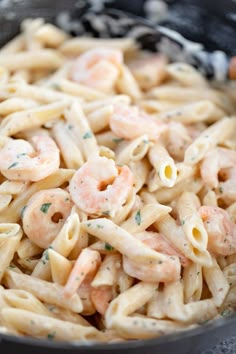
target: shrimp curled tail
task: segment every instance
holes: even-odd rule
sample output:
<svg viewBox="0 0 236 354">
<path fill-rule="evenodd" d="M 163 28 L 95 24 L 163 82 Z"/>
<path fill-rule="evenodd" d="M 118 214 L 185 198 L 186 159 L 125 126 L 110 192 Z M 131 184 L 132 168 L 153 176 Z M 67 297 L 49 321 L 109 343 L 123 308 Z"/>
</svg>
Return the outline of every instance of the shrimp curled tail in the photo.
<svg viewBox="0 0 236 354">
<path fill-rule="evenodd" d="M 36 193 L 30 198 L 23 210 L 22 214 L 23 228 L 25 233 L 31 241 L 37 245 L 42 248 L 47 248 L 53 241 L 60 231 L 71 211 L 73 204 L 70 197 L 69 193 L 59 188 L 53 189 L 43 190 Z"/>
<path fill-rule="evenodd" d="M 203 181 L 211 188 L 215 188 L 219 186 L 218 174 L 221 174 L 222 169 L 233 168 L 236 164 L 236 151 L 230 150 L 225 148 L 217 147 L 208 152 L 208 153 L 202 162 L 200 170 Z"/>
<path fill-rule="evenodd" d="M 93 88 L 98 89 L 104 92 L 109 92 L 113 87 L 119 75 L 120 71 L 120 66 L 123 61 L 123 56 L 121 51 L 113 48 L 107 48 L 94 48 L 86 52 L 81 55 L 76 59 L 72 68 L 71 75 L 71 79 L 76 82 L 80 83 Z"/>
<path fill-rule="evenodd" d="M 72 178 L 69 187 L 69 191 L 72 199 L 79 208 L 90 215 L 98 215 L 96 216 L 107 215 L 114 216 L 116 212 L 120 209 L 125 202 L 132 188 L 134 179 L 133 174 L 127 166 L 117 166 L 113 160 L 105 157 L 96 156 L 88 161 L 79 169 L 76 172 Z"/>
<path fill-rule="evenodd" d="M 115 104 L 114 108 L 114 112 L 111 117 L 110 122 L 110 127 L 113 132 L 118 136 L 125 139 L 130 140 L 134 139 L 144 134 L 147 134 L 149 139 L 156 141 L 162 133 L 166 131 L 167 125 L 160 121 L 156 120 L 149 115 L 142 111 L 137 107 L 121 107 Z"/>
<path fill-rule="evenodd" d="M 204 225 L 208 234 L 208 249 L 217 255 L 221 255 L 225 256 L 234 254 L 236 251 L 236 225 L 231 221 L 229 216 L 227 212 L 223 209 L 218 207 L 208 206 L 201 206 L 199 209 L 200 216 L 204 222 Z"/>
<path fill-rule="evenodd" d="M 162 262 L 162 261 L 158 263 L 142 264 L 131 259 L 126 256 L 123 256 L 123 267 L 126 273 L 129 275 L 142 281 L 153 283 L 160 282 L 172 282 L 178 280 L 180 277 L 180 268 L 181 268 L 179 260 L 176 256 L 166 256 L 166 261 Z"/>
<path fill-rule="evenodd" d="M 0 151 L 0 172 L 6 177 L 11 180 L 18 180 L 31 181 L 35 182 L 47 177 L 58 170 L 60 162 L 59 150 L 52 138 L 45 136 L 35 136 L 31 138 L 33 146 L 28 142 L 22 139 L 10 140 Z"/>
</svg>

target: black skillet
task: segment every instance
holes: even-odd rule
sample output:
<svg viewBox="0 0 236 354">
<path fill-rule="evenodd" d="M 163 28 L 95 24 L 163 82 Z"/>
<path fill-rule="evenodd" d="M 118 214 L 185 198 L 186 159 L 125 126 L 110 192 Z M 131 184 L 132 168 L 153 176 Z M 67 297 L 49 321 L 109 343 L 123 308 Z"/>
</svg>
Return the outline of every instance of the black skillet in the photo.
<svg viewBox="0 0 236 354">
<path fill-rule="evenodd" d="M 98 36 L 102 35 L 93 27 L 93 21 L 88 21 L 88 12 L 92 5 L 92 14 L 96 11 L 96 16 L 110 15 L 114 20 L 121 17 L 120 11 L 126 11 L 130 13 L 129 18 L 134 14 L 142 17 L 149 16 L 153 22 L 153 26 L 146 25 L 151 28 L 149 32 L 137 39 L 142 47 L 155 50 L 155 41 L 159 40 L 159 32 L 155 30 L 157 23 L 177 31 L 189 40 L 202 43 L 206 60 L 200 61 L 190 55 L 190 61 L 201 70 L 210 78 L 215 78 L 215 69 L 214 56 L 219 50 L 224 52 L 225 63 L 229 63 L 231 58 L 236 55 L 236 0 L 166 0 L 169 10 L 168 16 L 164 11 L 161 16 L 153 16 L 154 9 L 145 0 L 63 0 L 0 0 L 0 45 L 4 44 L 18 32 L 20 22 L 27 17 L 42 17 L 52 22 L 60 23 L 60 11 L 68 11 L 72 25 L 69 29 L 72 35 L 81 34 L 86 32 Z M 45 339 L 34 339 L 27 337 L 16 337 L 0 334 L 0 354 L 20 353 L 29 354 L 58 354 L 62 353 L 69 354 L 121 354 L 177 354 L 199 354 L 204 350 L 229 337 L 235 335 L 236 314 L 226 318 L 224 317 L 201 326 L 193 330 L 178 334 L 178 333 L 151 340 L 131 341 L 122 343 L 86 345 L 50 341 Z M 117 36 L 109 25 L 103 36 Z M 183 49 L 181 40 L 178 48 Z M 105 3 L 102 10 L 101 3 Z M 83 25 L 78 27 L 78 22 Z M 227 75 L 223 78 L 227 80 Z M 154 2 L 158 0 L 150 0 Z"/>
</svg>

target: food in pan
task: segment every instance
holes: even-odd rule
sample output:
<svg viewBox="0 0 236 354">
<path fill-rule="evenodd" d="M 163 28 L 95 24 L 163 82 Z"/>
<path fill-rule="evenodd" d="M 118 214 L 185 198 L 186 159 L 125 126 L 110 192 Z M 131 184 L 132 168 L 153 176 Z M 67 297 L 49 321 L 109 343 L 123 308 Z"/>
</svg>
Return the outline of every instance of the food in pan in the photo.
<svg viewBox="0 0 236 354">
<path fill-rule="evenodd" d="M 0 50 L 0 284 L 0 328 L 2 332 L 18 335 L 28 335 L 45 339 L 87 342 L 109 342 L 150 338 L 193 328 L 215 318 L 233 313 L 236 303 L 236 131 L 235 104 L 229 88 L 225 85 L 216 89 L 195 68 L 183 63 L 170 63 L 162 54 L 145 52 L 137 48 L 132 39 L 111 39 L 71 38 L 58 28 L 39 19 L 29 20 L 22 22 L 22 32 Z"/>
</svg>

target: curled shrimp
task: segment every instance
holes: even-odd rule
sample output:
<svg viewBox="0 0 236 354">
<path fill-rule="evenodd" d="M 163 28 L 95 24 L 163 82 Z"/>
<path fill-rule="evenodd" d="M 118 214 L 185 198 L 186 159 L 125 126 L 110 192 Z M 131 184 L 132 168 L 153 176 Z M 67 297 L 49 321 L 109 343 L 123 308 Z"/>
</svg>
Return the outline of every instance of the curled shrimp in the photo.
<svg viewBox="0 0 236 354">
<path fill-rule="evenodd" d="M 69 193 L 59 188 L 53 189 L 43 190 L 36 193 L 30 198 L 22 213 L 23 228 L 25 233 L 31 241 L 37 245 L 42 248 L 47 248 L 52 242 L 58 234 L 65 222 L 71 211 L 73 204 L 70 197 Z"/>
<path fill-rule="evenodd" d="M 95 48 L 88 51 L 79 56 L 75 61 L 71 73 L 71 79 L 76 82 L 89 86 L 93 88 L 101 90 L 105 92 L 109 92 L 113 87 L 119 75 L 119 68 L 123 61 L 123 56 L 121 51 L 116 49 L 103 47 L 105 48 Z"/>
<path fill-rule="evenodd" d="M 116 105 L 114 107 L 114 111 L 111 117 L 110 122 L 110 127 L 113 132 L 118 136 L 125 139 L 131 140 L 136 138 L 144 134 L 147 134 L 150 140 L 157 140 L 161 134 L 165 131 L 167 126 L 163 123 L 153 118 L 149 115 L 137 107 L 128 107 L 130 106 L 123 107 Z"/>
<path fill-rule="evenodd" d="M 6 177 L 11 180 L 38 181 L 50 175 L 58 170 L 60 162 L 59 150 L 53 140 L 48 136 L 35 136 L 31 138 L 33 146 L 27 141 L 20 139 L 15 140 L 10 139 L 0 151 L 0 172 Z"/>
<path fill-rule="evenodd" d="M 236 166 L 234 166 L 234 167 L 226 169 L 222 169 L 221 172 L 221 176 L 224 181 L 219 183 L 219 190 L 221 194 L 221 198 L 225 198 L 229 200 L 230 201 L 235 201 L 236 199 Z"/>
<path fill-rule="evenodd" d="M 219 183 L 218 176 L 220 176 L 221 172 L 221 170 L 225 169 L 232 168 L 236 165 L 236 151 L 230 150 L 225 148 L 217 147 L 208 152 L 206 156 L 203 160 L 200 168 L 201 174 L 203 180 L 209 187 L 214 188 L 218 187 Z"/>
<path fill-rule="evenodd" d="M 142 281 L 153 283 L 158 282 L 170 282 L 178 280 L 180 277 L 180 263 L 176 263 L 176 257 L 172 256 L 168 257 L 165 262 L 156 263 L 144 264 L 140 265 L 140 263 L 133 260 L 123 255 L 123 267 L 125 272 L 132 277 L 138 279 Z"/>
<path fill-rule="evenodd" d="M 105 157 L 96 156 L 87 161 L 82 167 L 77 170 L 71 180 L 69 187 L 69 191 L 74 202 L 80 209 L 89 214 L 96 215 L 107 215 L 114 216 L 116 212 L 120 209 L 125 202 L 132 188 L 134 177 L 133 179 L 133 174 L 127 166 L 117 166 L 113 160 Z"/>
<path fill-rule="evenodd" d="M 139 233 L 138 236 L 139 238 L 141 235 L 142 242 L 151 248 L 158 252 L 168 255 L 172 256 L 176 256 L 179 258 L 180 262 L 183 267 L 186 267 L 190 265 L 190 260 L 184 256 L 181 252 L 175 249 L 173 245 L 171 245 L 169 241 L 162 234 L 154 232 L 142 232 L 144 233 Z"/>
<path fill-rule="evenodd" d="M 228 213 L 223 209 L 218 207 L 210 206 L 200 206 L 199 212 L 203 221 L 208 234 L 208 250 L 216 254 L 225 256 L 234 254 L 236 251 L 236 225 L 231 221 Z"/>
<path fill-rule="evenodd" d="M 112 287 L 108 286 L 102 286 L 104 287 L 94 288 L 92 289 L 91 294 L 91 299 L 95 307 L 97 312 L 104 316 L 109 305 L 109 304 L 113 297 L 112 294 Z"/>
<path fill-rule="evenodd" d="M 165 56 L 158 54 L 154 54 L 150 56 L 150 54 L 146 57 L 136 59 L 130 63 L 130 69 L 132 73 L 138 82 L 141 88 L 145 90 L 148 90 L 160 84 L 164 80 L 167 75 L 166 67 L 167 65 L 167 59 Z"/>
<path fill-rule="evenodd" d="M 84 280 L 87 275 L 97 270 L 101 262 L 101 257 L 99 253 L 99 252 L 86 248 L 82 250 L 73 267 L 63 291 L 63 293 L 66 297 L 70 297 L 74 295 Z"/>
</svg>

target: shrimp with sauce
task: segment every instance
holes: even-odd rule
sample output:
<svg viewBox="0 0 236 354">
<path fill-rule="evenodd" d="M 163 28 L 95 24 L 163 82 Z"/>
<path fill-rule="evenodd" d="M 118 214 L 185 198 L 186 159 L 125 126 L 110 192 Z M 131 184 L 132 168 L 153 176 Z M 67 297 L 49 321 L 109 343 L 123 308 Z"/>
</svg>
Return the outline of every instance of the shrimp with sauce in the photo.
<svg viewBox="0 0 236 354">
<path fill-rule="evenodd" d="M 161 261 L 157 263 L 151 261 L 150 264 L 144 264 L 140 265 L 140 263 L 136 261 L 132 260 L 126 256 L 123 256 L 123 267 L 125 272 L 130 276 L 138 279 L 142 281 L 153 283 L 158 282 L 170 282 L 178 280 L 180 277 L 180 263 L 176 263 L 176 257 L 172 256 L 168 257 L 165 262 Z"/>
<path fill-rule="evenodd" d="M 221 194 L 221 198 L 230 200 L 228 201 L 236 201 L 236 164 L 234 167 L 226 169 L 222 169 L 221 172 L 221 177 L 224 181 L 219 183 L 219 191 Z"/>
<path fill-rule="evenodd" d="M 190 265 L 190 260 L 186 257 L 169 242 L 161 233 L 143 231 L 135 235 L 140 239 L 141 237 L 142 242 L 149 247 L 154 250 L 161 253 L 172 256 L 176 256 L 179 258 L 180 262 L 183 267 L 186 267 Z"/>
<path fill-rule="evenodd" d="M 204 223 L 204 225 L 208 234 L 208 249 L 217 255 L 221 255 L 226 256 L 234 254 L 236 251 L 236 224 L 231 221 L 228 213 L 223 209 L 219 207 L 209 206 L 201 206 L 199 209 L 199 213 Z"/>
<path fill-rule="evenodd" d="M 122 106 L 115 105 L 113 114 L 111 115 L 110 122 L 110 129 L 118 136 L 125 139 L 130 140 L 134 139 L 142 135 L 147 134 L 149 139 L 156 141 L 160 136 L 167 128 L 166 124 L 153 118 L 142 110 L 135 106 Z"/>
<path fill-rule="evenodd" d="M 205 157 L 202 162 L 200 168 L 201 176 L 205 184 L 212 188 L 217 188 L 219 185 L 219 181 L 218 176 L 220 176 L 222 171 L 222 170 L 232 168 L 234 168 L 236 164 L 236 151 L 220 147 L 216 147 L 216 148 L 210 150 Z"/>
<path fill-rule="evenodd" d="M 66 284 L 65 285 L 63 292 L 64 296 L 69 298 L 70 297 L 75 293 L 85 279 L 88 274 L 93 273 L 97 270 L 101 262 L 101 257 L 99 253 L 99 252 L 92 250 L 88 248 L 84 248 L 81 252 L 76 261 L 72 269 Z"/>
<path fill-rule="evenodd" d="M 120 166 L 116 165 L 114 161 L 105 157 L 96 156 L 87 161 L 85 164 L 76 171 L 70 182 L 69 191 L 72 199 L 77 206 L 83 211 L 91 215 L 109 215 L 113 217 L 125 202 L 132 188 L 134 180 L 133 174 L 127 165 Z"/>
<path fill-rule="evenodd" d="M 51 137 L 47 136 L 35 136 L 31 138 L 33 146 L 28 142 L 22 139 L 10 140 L 0 149 L 0 170 L 2 174 L 10 180 L 19 180 L 36 182 L 52 174 L 58 170 L 60 162 L 60 157 L 59 150 Z"/>
<path fill-rule="evenodd" d="M 70 213 L 73 206 L 69 193 L 59 188 L 54 189 L 43 190 L 36 193 L 30 198 L 27 204 L 23 209 L 21 213 L 22 215 L 23 228 L 25 233 L 31 241 L 40 247 L 45 249 L 49 246 L 58 234 L 65 222 Z"/>
<path fill-rule="evenodd" d="M 121 51 L 117 49 L 103 47 L 105 48 L 95 48 L 88 51 L 79 56 L 75 61 L 71 71 L 71 79 L 76 82 L 108 93 L 112 90 L 119 76 L 120 72 L 120 67 L 123 62 L 123 55 Z"/>
<path fill-rule="evenodd" d="M 155 232 L 145 231 L 136 234 L 135 236 L 152 249 L 156 251 L 164 254 L 169 256 L 166 264 L 147 264 L 140 267 L 139 263 L 132 260 L 127 257 L 123 257 L 123 266 L 126 273 L 131 276 L 140 280 L 148 282 L 167 282 L 174 281 L 179 279 L 179 265 L 173 262 L 174 257 L 172 256 L 177 256 L 182 266 L 185 267 L 189 266 L 190 262 L 182 253 L 177 250 L 167 241 L 163 235 Z M 161 270 L 156 270 L 162 266 L 161 276 L 157 273 Z"/>
<path fill-rule="evenodd" d="M 104 316 L 111 300 L 113 299 L 112 288 L 111 286 L 102 286 L 104 287 L 94 288 L 92 289 L 91 294 L 91 299 L 95 307 L 97 312 Z"/>
<path fill-rule="evenodd" d="M 129 63 L 129 66 L 132 73 L 142 89 L 144 90 L 148 90 L 158 85 L 166 78 L 167 74 L 166 68 L 167 64 L 167 58 L 163 55 L 159 54 L 155 54 L 151 55 L 149 53 L 148 55 L 134 60 Z"/>
</svg>

